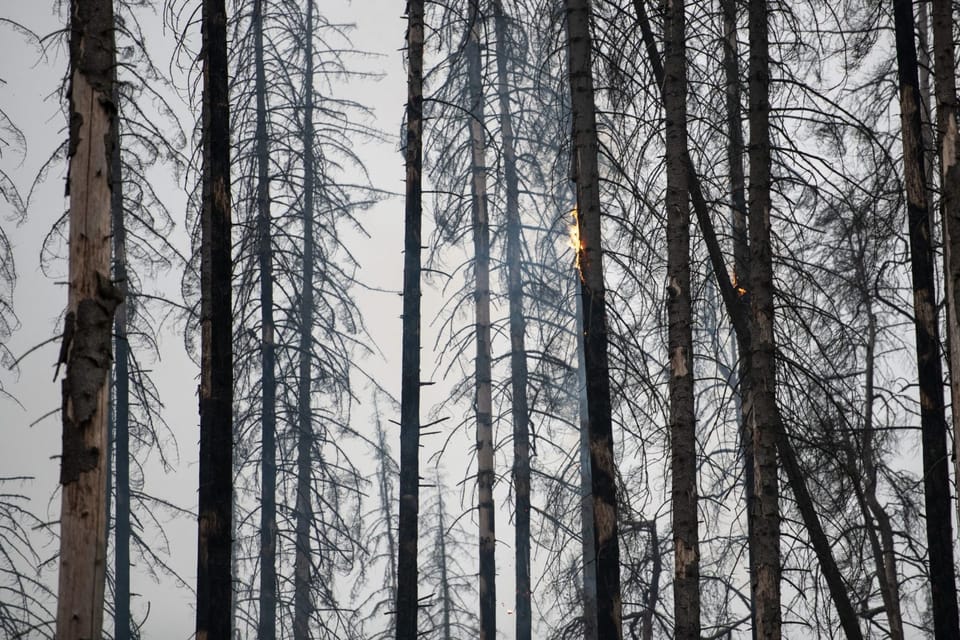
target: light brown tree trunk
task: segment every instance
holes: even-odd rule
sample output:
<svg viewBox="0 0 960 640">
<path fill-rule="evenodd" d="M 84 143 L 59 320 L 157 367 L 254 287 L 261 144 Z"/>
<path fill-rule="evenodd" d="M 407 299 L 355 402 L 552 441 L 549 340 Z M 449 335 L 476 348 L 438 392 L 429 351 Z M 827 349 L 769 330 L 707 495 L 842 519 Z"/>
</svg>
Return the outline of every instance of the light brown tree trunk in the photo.
<svg viewBox="0 0 960 640">
<path fill-rule="evenodd" d="M 597 601 L 598 637 L 608 640 L 621 640 L 623 636 L 616 476 L 608 356 L 608 343 L 605 292 L 603 277 L 601 229 L 601 207 L 597 133 L 592 66 L 592 49 L 590 29 L 590 5 L 588 0 L 567 0 L 568 49 L 573 131 L 574 175 L 576 179 L 579 247 L 578 252 L 584 313 L 584 347 L 588 406 L 595 544 L 597 571 Z"/>
<path fill-rule="evenodd" d="M 690 215 L 686 168 L 683 159 L 683 150 L 687 148 L 685 30 L 685 4 L 683 0 L 665 0 L 665 45 L 663 97 L 665 115 L 667 251 L 667 308 L 669 372 L 669 418 L 671 457 L 674 558 L 674 637 L 681 640 L 698 640 L 700 633 L 699 560 L 696 424 L 694 409 L 694 385 L 690 279 Z"/>
<path fill-rule="evenodd" d="M 70 199 L 69 288 L 63 340 L 59 361 L 66 364 L 66 375 L 61 384 L 62 402 L 61 515 L 59 577 L 56 635 L 61 640 L 100 638 L 102 629 L 108 513 L 106 509 L 108 438 L 108 378 L 112 362 L 112 326 L 114 311 L 123 298 L 111 282 L 111 158 L 116 139 L 116 107 L 113 93 L 115 48 L 112 2 L 108 0 L 75 0 L 71 4 L 68 191 Z"/>
</svg>

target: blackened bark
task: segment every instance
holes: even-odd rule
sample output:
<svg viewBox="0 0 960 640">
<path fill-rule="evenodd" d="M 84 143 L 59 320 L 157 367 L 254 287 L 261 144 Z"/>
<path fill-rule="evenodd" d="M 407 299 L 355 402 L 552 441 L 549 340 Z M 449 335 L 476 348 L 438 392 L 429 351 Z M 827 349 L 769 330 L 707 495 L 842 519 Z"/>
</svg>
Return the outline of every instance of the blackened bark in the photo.
<svg viewBox="0 0 960 640">
<path fill-rule="evenodd" d="M 424 0 L 409 0 L 407 7 L 408 98 L 406 108 L 405 164 L 406 174 L 403 297 L 400 463 L 400 503 L 399 510 L 397 590 L 397 640 L 417 640 L 418 574 L 417 564 L 418 544 L 420 405 L 420 342 L 422 175 L 422 152 Z"/>
<path fill-rule="evenodd" d="M 598 635 L 605 640 L 620 640 L 622 636 L 622 609 L 620 579 L 616 478 L 607 346 L 608 342 L 602 260 L 600 191 L 599 186 L 598 143 L 593 84 L 589 2 L 585 0 L 567 0 L 568 51 L 573 127 L 573 146 L 576 183 L 579 237 L 581 246 L 578 250 L 584 313 L 584 342 L 589 420 L 590 446 L 597 574 L 597 601 Z"/>
<path fill-rule="evenodd" d="M 691 296 L 690 287 L 690 218 L 687 174 L 682 151 L 687 148 L 685 32 L 684 0 L 665 0 L 665 45 L 663 97 L 665 115 L 667 251 L 667 297 L 669 380 L 669 420 L 671 456 L 674 560 L 674 597 L 675 639 L 698 640 L 700 632 L 699 559 L 696 424 L 694 409 L 694 386 Z"/>
<path fill-rule="evenodd" d="M 583 307 L 581 290 L 575 293 L 576 305 L 577 352 L 578 356 L 577 371 L 579 408 L 581 496 L 581 533 L 582 537 L 583 599 L 584 640 L 598 640 L 597 621 L 597 587 L 595 541 L 590 459 L 589 432 L 589 412 L 586 388 L 586 369 L 584 352 Z"/>
<path fill-rule="evenodd" d="M 910 246 L 921 421 L 924 489 L 934 628 L 936 638 L 960 638 L 953 555 L 944 398 L 934 283 L 933 255 L 927 196 L 925 187 L 920 96 L 912 3 L 907 0 L 893 0 L 899 79 L 902 135 Z"/>
<path fill-rule="evenodd" d="M 70 198 L 69 284 L 66 319 L 59 363 L 66 363 L 66 377 L 61 381 L 62 404 L 61 408 L 62 426 L 60 549 L 56 637 L 65 640 L 101 637 L 102 627 L 108 515 L 106 507 L 108 436 L 109 375 L 111 365 L 113 315 L 122 295 L 110 282 L 111 222 L 111 161 L 116 139 L 116 106 L 114 102 L 115 48 L 112 2 L 105 0 L 73 1 L 70 6 L 69 170 L 67 187 Z"/>
<path fill-rule="evenodd" d="M 111 207 L 113 250 L 113 279 L 124 300 L 117 308 L 114 320 L 115 350 L 113 430 L 114 436 L 116 504 L 115 524 L 114 640 L 128 640 L 131 636 L 130 601 L 130 491 L 129 468 L 130 464 L 129 437 L 129 351 L 126 298 L 128 292 L 122 170 L 119 122 L 117 117 L 114 124 L 114 145 L 111 155 Z M 113 88 L 114 103 L 119 110 L 120 99 L 118 85 Z"/>
<path fill-rule="evenodd" d="M 312 499 L 312 452 L 314 436 L 311 394 L 311 378 L 313 351 L 314 283 L 315 260 L 314 249 L 314 200 L 316 161 L 314 150 L 314 85 L 313 22 L 314 0 L 307 0 L 304 37 L 305 78 L 303 89 L 305 98 L 301 141 L 303 154 L 304 187 L 301 220 L 303 227 L 303 256 L 299 314 L 300 318 L 298 387 L 297 392 L 298 423 L 296 510 L 294 578 L 294 607 L 293 640 L 306 640 L 310 638 L 310 620 L 313 613 L 311 540 L 310 531 L 314 521 Z"/>
<path fill-rule="evenodd" d="M 266 86 L 263 44 L 263 0 L 255 0 L 251 22 L 254 35 L 256 118 L 257 187 L 256 195 L 260 280 L 261 347 L 261 478 L 259 604 L 258 640 L 273 640 L 276 636 L 276 604 L 277 588 L 276 555 L 277 526 L 276 519 L 276 413 L 275 347 L 273 309 L 272 234 L 270 208 L 269 153 L 268 149 L 266 103 Z"/>
<path fill-rule="evenodd" d="M 201 356 L 200 413 L 198 565 L 196 640 L 229 640 L 231 636 L 232 588 L 231 567 L 233 492 L 233 454 L 232 419 L 233 384 L 232 329 L 229 94 L 226 31 L 227 20 L 224 0 L 204 0 L 202 8 L 203 113 L 202 118 L 203 174 L 201 228 Z"/>
<path fill-rule="evenodd" d="M 525 327 L 521 257 L 522 240 L 519 207 L 519 186 L 512 113 L 510 105 L 509 52 L 507 48 L 508 30 L 508 19 L 504 12 L 501 0 L 493 0 L 500 126 L 506 196 L 506 261 L 508 288 L 513 437 L 514 459 L 512 473 L 516 504 L 514 515 L 515 530 L 516 640 L 531 640 L 532 619 L 530 564 L 530 466 L 529 409 L 527 395 L 528 373 L 525 340 Z"/>
<path fill-rule="evenodd" d="M 477 0 L 471 0 L 469 4 L 469 32 L 466 50 L 470 106 L 469 111 L 469 126 L 471 157 L 471 188 L 474 249 L 476 358 L 475 363 L 475 389 L 479 547 L 479 600 L 480 640 L 496 640 L 496 613 L 495 514 L 493 488 L 495 478 L 492 409 L 491 337 L 490 314 L 490 245 L 484 135 L 484 102 L 481 71 L 480 33 L 481 19 Z"/>
</svg>

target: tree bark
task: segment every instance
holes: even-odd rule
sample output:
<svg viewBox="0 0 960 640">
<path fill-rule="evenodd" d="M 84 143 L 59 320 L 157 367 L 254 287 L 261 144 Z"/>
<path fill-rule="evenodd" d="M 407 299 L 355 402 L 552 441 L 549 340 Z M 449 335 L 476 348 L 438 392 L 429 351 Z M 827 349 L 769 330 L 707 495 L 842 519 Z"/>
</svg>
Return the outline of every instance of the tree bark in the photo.
<svg viewBox="0 0 960 640">
<path fill-rule="evenodd" d="M 116 105 L 113 99 L 115 48 L 112 2 L 101 0 L 74 0 L 71 4 L 70 38 L 69 145 L 68 194 L 70 198 L 69 287 L 65 326 L 59 361 L 66 364 L 66 378 L 61 382 L 62 404 L 62 428 L 60 550 L 56 637 L 63 640 L 101 637 L 102 627 L 108 515 L 106 511 L 109 376 L 112 359 L 112 326 L 114 311 L 123 298 L 110 279 L 111 227 L 111 158 L 116 141 Z"/>
<path fill-rule="evenodd" d="M 417 640 L 418 576 L 417 562 L 418 546 L 420 400 L 420 343 L 422 167 L 424 0 L 409 0 L 407 4 L 407 50 L 408 62 L 405 153 L 406 179 L 404 249 L 401 406 L 400 465 L 400 503 L 399 510 L 397 590 L 397 640 Z"/>
<path fill-rule="evenodd" d="M 202 135 L 203 159 L 201 234 L 201 355 L 200 414 L 198 562 L 196 640 L 229 640 L 231 636 L 232 586 L 231 566 L 233 493 L 233 451 L 232 410 L 233 396 L 230 166 L 229 102 L 225 4 L 223 0 L 204 0 L 202 7 L 203 112 Z"/>
<path fill-rule="evenodd" d="M 590 443 L 595 545 L 597 561 L 597 602 L 598 636 L 607 640 L 622 640 L 622 608 L 620 579 L 616 476 L 607 346 L 608 341 L 602 259 L 600 190 L 599 185 L 598 146 L 592 67 L 592 49 L 590 29 L 590 8 L 588 0 L 566 0 L 569 66 L 573 128 L 574 174 L 576 181 L 579 246 L 578 251 L 584 312 L 584 336 Z"/>
<path fill-rule="evenodd" d="M 592 489 L 591 482 L 589 426 L 590 427 L 584 347 L 583 309 L 582 292 L 578 291 L 575 295 L 578 364 L 577 371 L 579 406 L 581 497 L 581 514 L 582 558 L 584 589 L 583 600 L 584 640 L 598 640 L 597 619 L 597 574 Z"/>
<path fill-rule="evenodd" d="M 259 602 L 258 640 L 273 640 L 276 636 L 276 606 L 277 588 L 276 555 L 277 528 L 276 517 L 276 426 L 275 329 L 273 315 L 273 278 L 272 233 L 270 207 L 269 157 L 266 108 L 266 85 L 263 40 L 263 0 L 255 0 L 253 10 L 251 27 L 254 33 L 256 111 L 257 181 L 256 197 L 259 252 L 261 336 L 261 482 Z"/>
<path fill-rule="evenodd" d="M 495 514 L 493 488 L 495 478 L 492 407 L 491 338 L 490 307 L 490 246 L 484 134 L 484 103 L 481 70 L 480 33 L 480 14 L 477 0 L 469 0 L 469 32 L 466 50 L 470 104 L 469 113 L 469 127 L 471 155 L 471 185 L 474 249 L 476 358 L 475 363 L 475 387 L 479 547 L 479 602 L 480 640 L 496 640 L 496 611 Z"/>
<path fill-rule="evenodd" d="M 692 321 L 690 282 L 690 218 L 687 174 L 682 151 L 687 148 L 686 93 L 685 4 L 683 0 L 665 0 L 665 45 L 663 97 L 665 115 L 667 251 L 667 298 L 669 377 L 669 421 L 671 456 L 674 557 L 674 637 L 680 640 L 698 640 L 700 632 L 699 559 L 696 424 L 694 408 L 694 387 Z"/>
<path fill-rule="evenodd" d="M 934 283 L 933 253 L 925 179 L 919 81 L 912 3 L 906 0 L 893 1 L 900 94 L 901 120 L 910 245 L 921 421 L 924 489 L 934 628 L 936 638 L 960 638 L 953 555 L 944 398 Z M 953 36 L 948 25 L 948 38 Z"/>
<path fill-rule="evenodd" d="M 504 12 L 501 0 L 493 0 L 500 126 L 506 196 L 506 261 L 508 288 L 513 439 L 514 459 L 512 473 L 516 504 L 514 516 L 515 532 L 516 640 L 531 640 L 532 626 L 530 559 L 530 493 L 531 487 L 529 421 L 529 408 L 527 395 L 528 373 L 526 348 L 521 255 L 522 242 L 519 206 L 519 184 L 510 96 L 509 64 L 510 56 L 507 48 L 508 19 Z"/>
</svg>

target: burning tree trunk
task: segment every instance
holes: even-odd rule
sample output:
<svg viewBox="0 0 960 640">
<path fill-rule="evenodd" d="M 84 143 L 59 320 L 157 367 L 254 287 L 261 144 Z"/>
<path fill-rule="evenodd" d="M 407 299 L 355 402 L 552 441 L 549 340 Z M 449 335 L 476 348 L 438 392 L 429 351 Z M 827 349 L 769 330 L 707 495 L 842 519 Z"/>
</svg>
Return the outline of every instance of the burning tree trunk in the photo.
<svg viewBox="0 0 960 640">
<path fill-rule="evenodd" d="M 293 634 L 294 640 L 308 640 L 310 633 L 309 623 L 313 612 L 312 590 L 312 564 L 310 531 L 313 521 L 311 493 L 312 452 L 314 436 L 311 396 L 311 369 L 313 350 L 314 280 L 315 258 L 314 236 L 315 144 L 313 119 L 314 101 L 313 18 L 314 0 L 307 0 L 304 32 L 305 80 L 303 89 L 305 98 L 302 137 L 304 182 L 302 219 L 303 231 L 303 258 L 300 297 L 300 319 L 298 388 L 297 393 L 298 423 L 295 555 L 294 578 L 294 609 Z"/>
<path fill-rule="evenodd" d="M 495 476 L 492 413 L 492 393 L 489 264 L 490 248 L 485 156 L 484 121 L 480 44 L 480 18 L 477 0 L 471 0 L 469 7 L 469 33 L 466 52 L 468 69 L 471 154 L 473 231 L 475 258 L 475 319 L 476 353 L 475 370 L 478 513 L 479 527 L 479 582 L 480 640 L 496 640 L 496 606 L 495 517 L 493 487 Z"/>
<path fill-rule="evenodd" d="M 573 128 L 574 174 L 576 181 L 579 244 L 578 251 L 584 312 L 584 345 L 589 419 L 591 484 L 594 504 L 594 527 L 597 573 L 597 602 L 598 636 L 607 640 L 620 640 L 622 636 L 622 605 L 621 601 L 616 481 L 607 345 L 606 315 L 602 260 L 600 191 L 599 186 L 598 146 L 591 59 L 590 8 L 588 0 L 567 0 L 568 48 Z"/>
<path fill-rule="evenodd" d="M 231 282 L 230 155 L 228 73 L 225 4 L 223 0 L 204 0 L 202 17 L 203 103 L 202 141 L 203 155 L 201 234 L 201 322 L 202 326 L 200 403 L 199 508 L 197 599 L 197 640 L 228 640 L 231 635 L 232 586 L 231 567 L 233 492 L 232 417 L 233 388 Z"/>
<path fill-rule="evenodd" d="M 263 40 L 263 0 L 255 0 L 251 27 L 254 33 L 256 111 L 257 181 L 256 200 L 259 249 L 261 336 L 261 497 L 260 520 L 260 568 L 258 640 L 273 640 L 276 635 L 276 597 L 277 593 L 276 550 L 277 525 L 276 520 L 276 406 L 275 351 L 273 309 L 273 267 L 270 207 L 269 159 L 266 108 L 266 87 Z"/>
<path fill-rule="evenodd" d="M 417 561 L 418 547 L 419 470 L 420 400 L 420 336 L 422 177 L 422 156 L 424 0 L 409 0 L 407 7 L 408 100 L 406 107 L 406 128 L 405 151 L 406 177 L 403 299 L 400 462 L 400 502 L 399 511 L 396 628 L 397 640 L 417 640 L 418 576 Z"/>
<path fill-rule="evenodd" d="M 902 136 L 911 258 L 922 438 L 924 487 L 934 626 L 937 638 L 960 637 L 953 556 L 944 399 L 934 287 L 933 255 L 926 189 L 924 185 L 924 165 L 918 71 L 912 3 L 905 0 L 894 0 L 894 16 L 900 91 Z M 944 35 L 952 40 L 949 3 L 944 17 L 942 7 L 938 15 L 948 21 L 945 35 L 941 26 L 937 57 L 941 57 Z M 957 177 L 955 149 L 943 167 Z M 960 186 L 946 182 L 944 186 L 955 193 Z M 942 107 L 942 88 L 938 86 L 938 105 Z M 956 140 L 955 132 L 952 139 L 944 143 L 953 146 Z M 956 118 L 954 113 L 952 130 L 956 132 Z M 951 254 L 951 262 L 956 262 L 958 256 Z M 949 118 L 941 122 L 949 127 Z M 942 60 L 938 70 L 944 71 Z"/>
<path fill-rule="evenodd" d="M 585 366 L 582 292 L 578 291 L 575 295 L 576 301 L 576 319 L 578 364 L 577 369 L 580 427 L 581 506 L 582 561 L 583 571 L 583 602 L 584 640 L 598 640 L 597 629 L 597 576 L 592 489 L 591 482 L 589 435 L 589 413 L 586 389 L 586 371 Z"/>
<path fill-rule="evenodd" d="M 675 638 L 697 640 L 700 633 L 700 622 L 696 423 L 694 409 L 693 342 L 691 321 L 689 203 L 686 169 L 683 160 L 683 150 L 687 148 L 686 113 L 685 8 L 683 0 L 667 0 L 665 10 L 665 56 L 663 94 L 666 133 L 667 289 L 671 455 L 674 552 L 674 586 Z"/>
<path fill-rule="evenodd" d="M 100 637 L 102 629 L 107 523 L 106 509 L 108 432 L 107 419 L 113 314 L 122 297 L 110 281 L 112 157 L 116 140 L 116 106 L 114 102 L 115 62 L 114 19 L 110 0 L 75 0 L 71 5 L 69 120 L 70 124 L 68 192 L 70 197 L 69 287 L 66 319 L 59 362 L 66 364 L 66 376 L 62 383 L 62 452 L 60 480 L 62 487 L 59 582 L 56 636 L 62 640 Z"/>
<path fill-rule="evenodd" d="M 500 126 L 506 194 L 506 249 L 508 289 L 513 436 L 514 460 L 512 473 L 516 504 L 514 513 L 515 535 L 516 635 L 516 640 L 531 640 L 532 619 L 530 565 L 530 468 L 529 413 L 527 394 L 528 375 L 525 339 L 525 327 L 521 257 L 522 240 L 519 207 L 519 185 L 510 95 L 507 42 L 507 20 L 501 0 L 493 0 L 493 7 L 496 48 L 498 92 L 500 113 Z"/>
</svg>

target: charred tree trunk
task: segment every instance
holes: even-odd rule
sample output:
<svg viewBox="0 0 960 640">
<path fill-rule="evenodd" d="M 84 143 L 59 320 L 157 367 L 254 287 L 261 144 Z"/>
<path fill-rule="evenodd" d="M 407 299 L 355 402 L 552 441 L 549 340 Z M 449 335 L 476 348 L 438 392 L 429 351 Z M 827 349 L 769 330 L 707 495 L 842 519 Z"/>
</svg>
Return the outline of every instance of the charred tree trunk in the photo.
<svg viewBox="0 0 960 640">
<path fill-rule="evenodd" d="M 600 186 L 599 182 L 598 147 L 592 68 L 592 49 L 590 29 L 590 8 L 588 0 L 567 0 L 568 51 L 573 127 L 574 174 L 576 183 L 579 241 L 578 253 L 584 313 L 584 345 L 589 421 L 591 482 L 594 505 L 595 546 L 597 563 L 597 602 L 598 636 L 607 640 L 622 640 L 622 609 L 620 579 L 616 478 L 607 346 L 608 341 L 602 259 Z"/>
<path fill-rule="evenodd" d="M 60 550 L 56 637 L 63 640 L 101 637 L 102 628 L 108 516 L 106 512 L 109 386 L 108 381 L 112 359 L 112 327 L 114 311 L 123 298 L 110 281 L 111 227 L 111 162 L 116 139 L 116 106 L 114 101 L 115 47 L 112 2 L 101 0 L 75 0 L 71 3 L 68 192 L 70 199 L 69 285 L 67 311 L 59 361 L 66 364 L 66 376 L 62 383 L 62 428 Z"/>
<path fill-rule="evenodd" d="M 901 120 L 910 243 L 921 420 L 925 503 L 933 612 L 935 634 L 937 638 L 960 638 L 953 555 L 944 398 L 934 283 L 933 254 L 927 197 L 924 181 L 924 164 L 918 70 L 912 3 L 906 0 L 894 0 L 894 16 L 901 105 Z"/>
<path fill-rule="evenodd" d="M 396 628 L 397 640 L 417 640 L 418 576 L 417 558 L 418 550 L 420 398 L 420 339 L 422 170 L 424 4 L 424 0 L 409 0 L 407 7 L 408 98 L 406 108 L 405 164 L 406 174 L 403 301 L 400 462 L 400 502 L 399 511 Z"/>
<path fill-rule="evenodd" d="M 233 387 L 231 281 L 230 146 L 226 13 L 224 0 L 204 0 L 202 20 L 203 100 L 203 207 L 201 217 L 201 321 L 202 325 L 200 402 L 199 509 L 197 600 L 197 640 L 229 640 L 231 635 L 232 586 L 231 567 L 233 492 L 233 461 L 232 406 Z"/>
<path fill-rule="evenodd" d="M 256 195 L 260 280 L 261 344 L 261 484 L 259 605 L 258 640 L 273 640 L 276 636 L 276 604 L 277 588 L 276 555 L 277 525 L 276 520 L 276 398 L 274 321 L 273 316 L 273 277 L 272 234 L 270 208 L 269 160 L 266 107 L 266 84 L 263 45 L 263 0 L 255 0 L 252 18 L 255 63 L 257 182 Z"/>
<path fill-rule="evenodd" d="M 521 257 L 522 240 L 519 207 L 519 186 L 512 113 L 510 104 L 509 53 L 507 48 L 508 20 L 504 12 L 501 0 L 493 0 L 500 125 L 506 195 L 506 261 L 508 288 L 513 437 L 514 459 L 512 473 L 516 504 L 514 513 L 515 533 L 516 640 L 531 640 L 532 624 L 530 562 L 530 465 L 529 410 L 527 394 L 528 374 L 525 340 L 525 327 Z"/>
<path fill-rule="evenodd" d="M 474 251 L 476 360 L 475 365 L 475 387 L 479 548 L 479 615 L 481 640 L 496 640 L 496 608 L 495 515 L 493 487 L 495 477 L 492 408 L 491 340 L 490 313 L 490 247 L 484 133 L 484 120 L 480 42 L 480 18 L 477 0 L 471 0 L 469 7 L 469 33 L 466 51 L 470 102 L 469 123 L 471 158 L 471 179 Z"/>
<path fill-rule="evenodd" d="M 674 585 L 675 639 L 698 640 L 700 633 L 699 558 L 696 425 L 694 406 L 694 389 L 692 319 L 690 281 L 690 215 L 686 168 L 683 161 L 683 150 L 687 148 L 685 30 L 684 0 L 666 0 L 665 5 L 665 48 L 663 97 L 665 114 L 667 250 L 667 310 L 668 326 L 670 430 L 674 555 Z"/>
<path fill-rule="evenodd" d="M 589 433 L 589 412 L 586 388 L 587 381 L 585 364 L 582 292 L 578 290 L 575 294 L 576 302 L 576 319 L 578 363 L 577 372 L 579 405 L 581 496 L 581 509 L 582 557 L 584 589 L 583 600 L 584 640 L 598 640 L 597 621 L 597 576 L 592 489 L 591 480 Z"/>
<path fill-rule="evenodd" d="M 780 584 L 781 577 L 779 492 L 777 459 L 776 378 L 771 231 L 771 163 L 769 121 L 769 90 L 768 13 L 767 0 L 749 0 L 749 107 L 748 114 L 750 141 L 749 161 L 750 169 L 749 196 L 750 278 L 751 394 L 748 400 L 748 427 L 751 432 L 755 469 L 753 503 L 747 506 L 753 517 L 750 543 L 752 547 L 751 588 L 754 607 L 754 625 L 758 638 L 776 640 L 781 637 Z"/>
<path fill-rule="evenodd" d="M 950 375 L 954 437 L 955 482 L 960 476 L 960 397 L 960 130 L 958 126 L 958 105 L 956 79 L 955 47 L 952 29 L 955 21 L 950 0 L 932 0 L 935 90 L 937 105 L 937 144 L 940 159 L 941 209 L 944 231 L 945 274 L 948 321 Z"/>
<path fill-rule="evenodd" d="M 302 221 L 303 229 L 303 256 L 299 314 L 300 318 L 298 387 L 297 392 L 298 422 L 294 598 L 293 640 L 308 640 L 310 636 L 310 620 L 313 613 L 312 584 L 312 562 L 310 530 L 314 520 L 312 501 L 312 452 L 314 437 L 311 395 L 311 381 L 313 342 L 315 248 L 314 243 L 314 200 L 316 161 L 314 150 L 314 95 L 313 22 L 314 0 L 307 0 L 304 38 L 305 80 L 303 90 L 305 98 L 302 136 L 304 183 Z"/>
<path fill-rule="evenodd" d="M 115 118 L 114 146 L 111 153 L 111 206 L 113 245 L 113 275 L 116 286 L 124 300 L 117 308 L 114 320 L 115 345 L 114 420 L 115 480 L 116 494 L 115 541 L 114 640 L 129 640 L 131 635 L 130 600 L 130 505 L 129 394 L 130 388 L 129 365 L 130 350 L 127 332 L 127 307 L 126 300 L 128 292 L 126 248 L 126 230 L 124 218 L 124 210 L 119 118 Z M 113 88 L 114 104 L 119 110 L 120 100 L 118 85 Z"/>
</svg>

